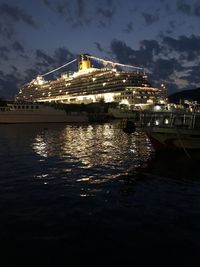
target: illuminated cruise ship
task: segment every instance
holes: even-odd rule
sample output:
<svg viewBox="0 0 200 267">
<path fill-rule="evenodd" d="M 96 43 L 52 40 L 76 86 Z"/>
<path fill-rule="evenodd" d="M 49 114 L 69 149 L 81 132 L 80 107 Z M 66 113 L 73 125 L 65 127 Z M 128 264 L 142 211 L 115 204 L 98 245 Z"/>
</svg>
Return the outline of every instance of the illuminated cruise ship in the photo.
<svg viewBox="0 0 200 267">
<path fill-rule="evenodd" d="M 50 102 L 73 103 L 81 103 L 106 102 L 117 102 L 120 104 L 134 105 L 135 104 L 151 104 L 162 101 L 165 97 L 165 91 L 163 87 L 157 88 L 152 87 L 147 78 L 148 78 L 142 68 L 112 62 L 107 60 L 101 59 L 85 54 L 80 56 L 78 63 L 78 71 L 73 73 L 69 72 L 64 73 L 58 78 L 54 80 L 45 80 L 44 77 L 51 73 L 76 61 L 76 59 L 54 70 L 39 76 L 30 82 L 22 86 L 16 98 L 17 101 L 24 102 Z M 97 60 L 99 63 L 103 63 L 104 67 L 102 68 L 95 68 L 91 65 L 92 60 Z"/>
</svg>

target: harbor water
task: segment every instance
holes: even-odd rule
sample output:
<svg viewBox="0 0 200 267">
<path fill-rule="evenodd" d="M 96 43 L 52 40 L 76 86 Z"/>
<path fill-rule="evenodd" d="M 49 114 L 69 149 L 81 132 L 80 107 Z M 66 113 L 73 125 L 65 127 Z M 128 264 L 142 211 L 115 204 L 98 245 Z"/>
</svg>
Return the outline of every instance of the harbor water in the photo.
<svg viewBox="0 0 200 267">
<path fill-rule="evenodd" d="M 0 235 L 2 259 L 7 263 L 0 266 L 98 266 L 133 266 L 137 262 L 146 266 L 151 262 L 157 262 L 162 266 L 173 261 L 189 263 L 189 266 L 199 266 L 197 262 L 200 244 L 200 166 L 188 165 L 187 171 L 181 172 L 182 167 L 179 161 L 173 160 L 173 169 L 170 168 L 170 156 L 156 163 L 153 149 L 145 133 L 138 132 L 127 134 L 117 127 L 117 122 L 96 124 L 52 124 L 0 125 L 0 159 L 1 163 L 0 174 Z"/>
</svg>

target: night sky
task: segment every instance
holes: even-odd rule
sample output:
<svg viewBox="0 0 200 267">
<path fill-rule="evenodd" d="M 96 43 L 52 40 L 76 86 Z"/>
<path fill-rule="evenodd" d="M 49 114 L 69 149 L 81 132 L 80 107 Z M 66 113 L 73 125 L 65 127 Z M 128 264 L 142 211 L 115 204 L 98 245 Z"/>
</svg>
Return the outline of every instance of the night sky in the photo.
<svg viewBox="0 0 200 267">
<path fill-rule="evenodd" d="M 44 73 L 70 61 L 82 53 L 88 53 L 98 57 L 110 59 L 117 62 L 143 67 L 147 72 L 153 86 L 159 86 L 164 83 L 170 93 L 186 89 L 192 89 L 200 86 L 200 77 L 199 73 L 200 61 L 200 0 L 194 0 L 98 0 L 0 0 L 0 97 L 11 98 L 18 92 L 18 86 L 29 81 L 39 74 Z M 70 67 L 75 69 L 76 65 Z"/>
</svg>

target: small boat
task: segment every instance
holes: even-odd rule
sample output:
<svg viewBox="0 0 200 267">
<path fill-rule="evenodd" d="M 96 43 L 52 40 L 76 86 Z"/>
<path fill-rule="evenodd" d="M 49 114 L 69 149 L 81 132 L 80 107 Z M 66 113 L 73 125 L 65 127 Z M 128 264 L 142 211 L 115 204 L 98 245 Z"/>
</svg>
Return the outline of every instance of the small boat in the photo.
<svg viewBox="0 0 200 267">
<path fill-rule="evenodd" d="M 200 150 L 200 109 L 195 108 L 192 112 L 187 110 L 177 111 L 169 112 L 171 111 L 163 112 L 153 112 L 146 114 L 147 116 L 143 118 L 144 122 L 140 121 L 142 131 L 145 131 L 151 142 L 153 146 L 156 151 L 169 149 L 178 150 L 182 149 L 186 151 L 187 150 Z"/>
<path fill-rule="evenodd" d="M 10 104 L 8 103 L 5 105 L 0 106 L 0 124 L 27 123 L 63 123 L 61 122 L 70 123 L 77 123 L 88 122 L 88 117 L 87 113 L 81 112 L 67 112 L 66 110 L 53 106 L 49 106 L 44 104 L 30 103 L 16 103 L 18 102 Z"/>
</svg>

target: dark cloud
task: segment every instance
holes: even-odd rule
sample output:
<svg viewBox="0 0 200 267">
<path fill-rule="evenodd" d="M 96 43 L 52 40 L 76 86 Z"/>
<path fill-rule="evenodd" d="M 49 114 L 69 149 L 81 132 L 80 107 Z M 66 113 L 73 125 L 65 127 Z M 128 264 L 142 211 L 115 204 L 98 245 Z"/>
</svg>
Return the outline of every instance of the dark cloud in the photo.
<svg viewBox="0 0 200 267">
<path fill-rule="evenodd" d="M 62 65 L 76 58 L 77 56 L 70 52 L 67 48 L 63 47 L 56 49 L 54 53 L 54 59 L 57 65 Z"/>
<path fill-rule="evenodd" d="M 0 75 L 0 97 L 7 98 L 13 98 L 17 92 L 18 90 L 18 86 L 20 79 L 20 78 L 13 74 L 4 74 L 1 70 Z"/>
<path fill-rule="evenodd" d="M 101 15 L 105 18 L 108 19 L 112 19 L 113 16 L 115 12 L 114 13 L 114 9 L 108 9 L 102 8 L 98 8 L 97 11 L 97 13 Z"/>
<path fill-rule="evenodd" d="M 129 22 L 126 26 L 125 30 L 124 31 L 128 33 L 131 33 L 133 30 L 133 22 Z"/>
<path fill-rule="evenodd" d="M 179 11 L 187 15 L 191 15 L 191 6 L 188 4 L 183 0 L 178 0 L 176 4 L 177 6 L 178 11 Z"/>
<path fill-rule="evenodd" d="M 171 20 L 169 23 L 170 27 L 173 29 L 175 29 L 176 25 L 176 22 Z"/>
<path fill-rule="evenodd" d="M 159 21 L 159 16 L 158 15 L 154 15 L 146 13 L 142 13 L 143 18 L 144 17 L 146 25 L 150 25 L 158 21 Z"/>
<path fill-rule="evenodd" d="M 198 36 L 193 35 L 189 37 L 183 36 L 181 36 L 177 39 L 170 37 L 165 37 L 163 38 L 163 42 L 174 50 L 181 52 L 191 50 L 200 50 L 200 37 Z"/>
<path fill-rule="evenodd" d="M 159 44 L 156 40 L 144 40 L 140 42 L 141 48 L 146 51 L 147 51 L 153 55 L 154 53 L 154 55 L 158 55 L 160 53 L 161 49 L 161 48 Z"/>
<path fill-rule="evenodd" d="M 189 89 L 200 83 L 199 82 L 199 67 L 195 67 L 191 65 L 187 67 L 183 64 L 183 60 L 190 59 L 194 63 L 198 58 L 200 48 L 199 41 L 200 37 L 196 36 L 186 37 L 181 37 L 178 39 L 174 39 L 169 37 L 163 36 L 160 42 L 158 42 L 155 40 L 144 40 L 140 42 L 140 46 L 138 50 L 135 50 L 128 46 L 127 46 L 125 42 L 116 39 L 111 42 L 111 50 L 112 54 L 118 62 L 143 67 L 148 71 L 152 80 L 154 85 L 159 86 L 163 82 L 166 84 L 169 91 L 174 91 L 181 87 L 181 89 Z M 192 78 L 194 75 L 194 79 L 192 84 Z M 185 76 L 184 73 L 189 73 Z"/>
<path fill-rule="evenodd" d="M 0 49 L 0 59 L 3 60 L 8 61 L 9 57 L 8 55 L 10 54 L 10 49 L 9 51 L 8 47 L 4 46 L 1 46 Z"/>
<path fill-rule="evenodd" d="M 24 84 L 31 81 L 32 80 L 39 74 L 37 73 L 41 73 L 40 72 L 36 67 L 34 69 L 32 68 L 25 70 L 25 76 L 22 82 L 20 83 L 23 84 Z"/>
<path fill-rule="evenodd" d="M 47 6 L 51 6 L 51 4 L 50 0 L 42 0 L 43 3 Z"/>
<path fill-rule="evenodd" d="M 196 3 L 194 7 L 194 15 L 198 16 L 199 18 L 200 16 L 200 4 L 198 3 Z"/>
<path fill-rule="evenodd" d="M 15 51 L 19 52 L 24 53 L 24 47 L 17 41 L 15 41 L 12 46 Z"/>
<path fill-rule="evenodd" d="M 11 70 L 12 68 L 13 72 L 17 72 L 18 70 L 16 66 L 12 65 L 11 66 Z"/>
<path fill-rule="evenodd" d="M 158 55 L 160 51 L 160 46 L 158 42 L 154 40 L 143 40 L 140 44 L 140 48 L 139 50 L 135 50 L 130 47 L 126 45 L 126 43 L 116 39 L 111 42 L 111 51 L 115 56 L 117 61 L 121 63 L 129 64 L 137 66 L 142 67 L 148 68 L 151 67 L 153 61 L 154 55 Z"/>
<path fill-rule="evenodd" d="M 198 2 L 197 2 L 194 4 L 189 4 L 184 1 L 186 0 L 177 0 L 176 6 L 177 4 L 177 10 L 182 13 L 189 16 L 193 15 L 194 16 L 200 17 L 200 3 Z"/>
<path fill-rule="evenodd" d="M 165 80 L 169 79 L 169 76 L 173 74 L 175 70 L 180 70 L 180 65 L 177 60 L 173 59 L 157 59 L 155 62 L 154 69 L 154 73 L 159 75 L 159 79 L 163 79 Z"/>
<path fill-rule="evenodd" d="M 13 22 L 17 22 L 22 21 L 29 25 L 30 26 L 36 28 L 38 28 L 38 25 L 31 16 L 27 14 L 21 9 L 15 6 L 10 5 L 5 3 L 4 3 L 0 5 L 0 14 L 1 18 L 5 16 L 6 18 L 10 18 Z"/>
<path fill-rule="evenodd" d="M 96 42 L 94 42 L 94 43 L 99 51 L 102 52 L 104 52 L 104 50 L 101 46 L 100 43 Z"/>
<path fill-rule="evenodd" d="M 69 1 L 61 1 L 59 2 L 55 2 L 55 8 L 58 13 L 62 16 L 64 16 L 67 21 L 71 20 L 72 18 L 70 6 L 71 5 L 67 2 Z"/>
<path fill-rule="evenodd" d="M 84 0 L 77 0 L 77 5 L 78 13 L 78 17 L 84 17 L 85 11 L 85 5 Z"/>
<path fill-rule="evenodd" d="M 50 56 L 46 54 L 46 53 L 39 49 L 37 49 L 36 52 L 36 57 L 38 66 L 44 66 L 48 67 L 48 66 L 53 64 L 55 63 L 54 59 Z"/>
<path fill-rule="evenodd" d="M 1 21 L 1 17 L 0 19 L 0 35 L 9 39 L 11 39 L 11 38 L 15 33 L 14 26 L 13 28 L 12 24 L 8 23 L 5 24 L 4 20 L 2 23 Z"/>
<path fill-rule="evenodd" d="M 7 98 L 13 98 L 18 92 L 21 85 L 31 81 L 33 79 L 38 75 L 45 73 L 66 63 L 78 57 L 72 53 L 65 47 L 62 47 L 55 50 L 52 56 L 39 49 L 35 53 L 35 62 L 32 68 L 27 69 L 23 72 L 23 76 L 19 75 L 18 68 L 14 65 L 10 65 L 11 71 L 9 74 L 5 74 L 0 69 L 0 97 L 3 96 Z M 55 78 L 68 68 L 67 67 L 57 72 L 52 75 L 48 76 L 48 80 L 53 77 Z M 5 47 L 0 47 L 0 57 L 2 52 L 6 53 L 5 55 L 9 54 L 10 51 Z M 69 70 L 77 70 L 77 63 L 68 66 Z"/>
<path fill-rule="evenodd" d="M 114 39 L 111 43 L 111 51 L 114 55 L 117 61 L 121 63 L 131 64 L 132 63 L 136 53 L 133 49 L 126 45 L 126 43 L 120 40 Z"/>
</svg>

